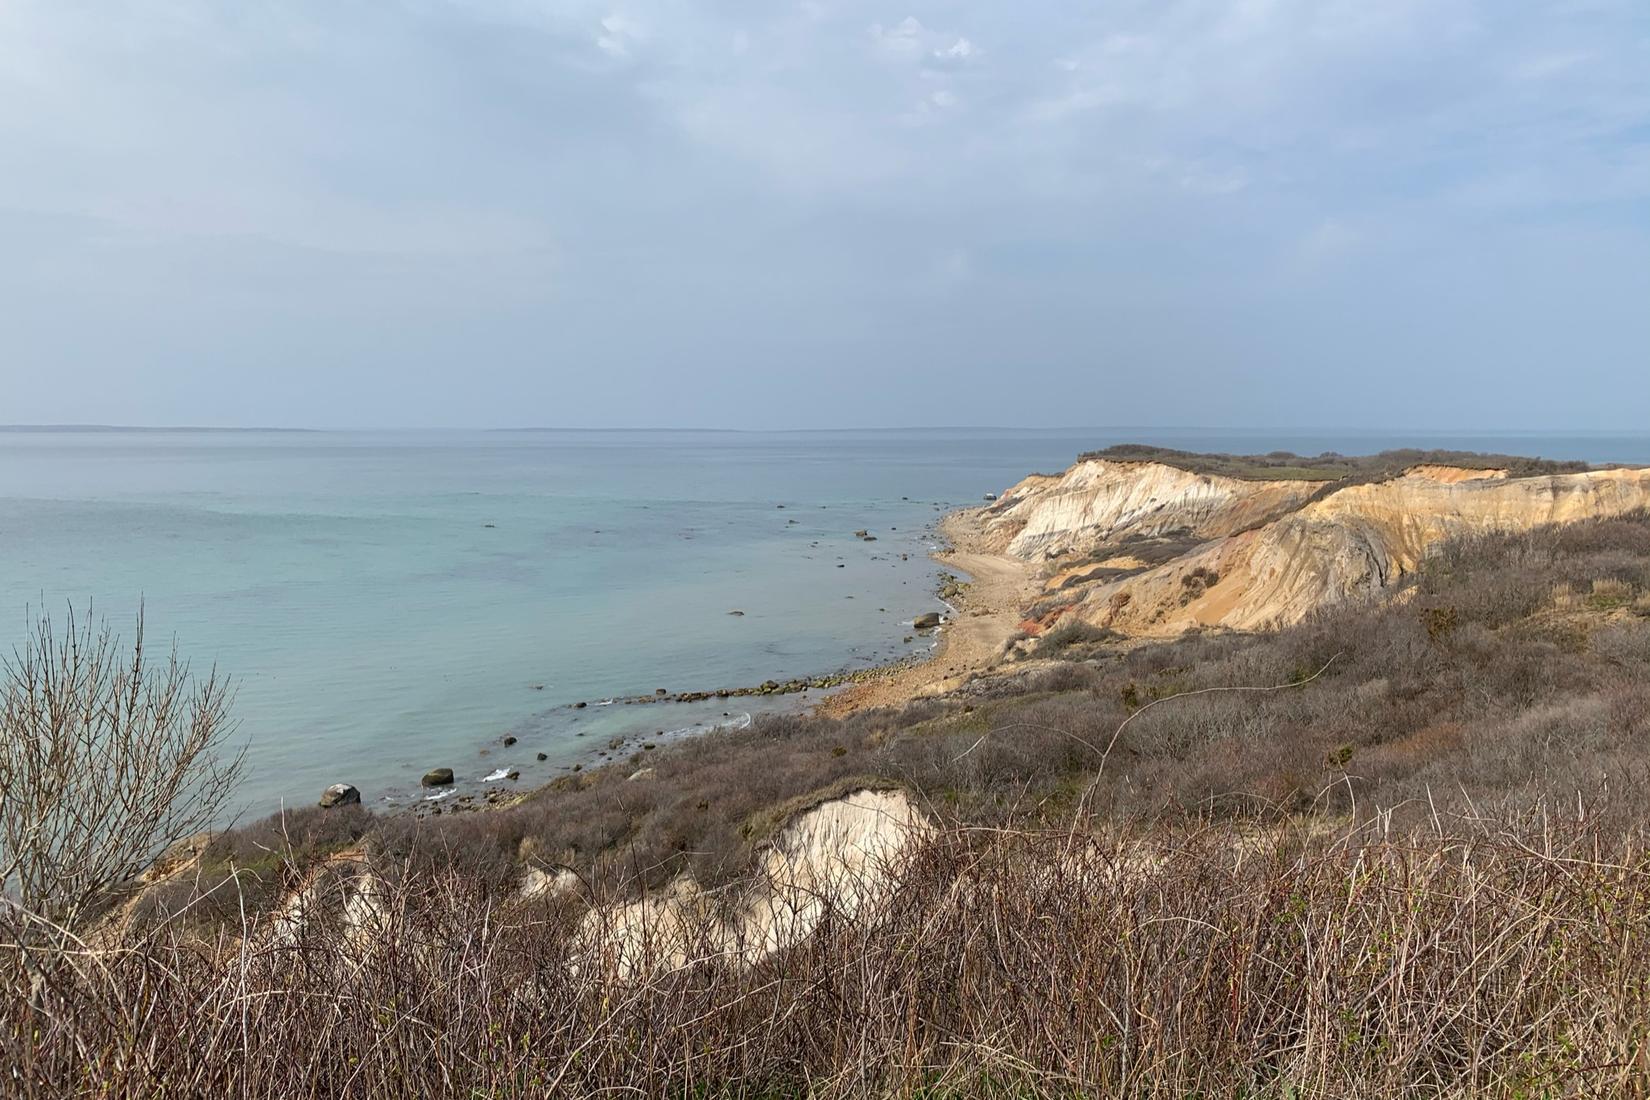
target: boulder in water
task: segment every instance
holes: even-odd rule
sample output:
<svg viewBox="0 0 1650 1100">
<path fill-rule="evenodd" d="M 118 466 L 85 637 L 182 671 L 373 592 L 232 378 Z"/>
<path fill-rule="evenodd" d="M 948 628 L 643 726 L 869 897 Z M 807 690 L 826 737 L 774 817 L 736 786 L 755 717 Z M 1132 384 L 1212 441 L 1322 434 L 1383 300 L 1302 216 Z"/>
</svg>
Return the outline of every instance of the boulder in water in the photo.
<svg viewBox="0 0 1650 1100">
<path fill-rule="evenodd" d="M 358 805 L 361 801 L 360 791 L 352 785 L 345 783 L 338 783 L 330 786 L 322 792 L 318 804 L 321 808 L 330 808 L 342 805 Z"/>
<path fill-rule="evenodd" d="M 432 769 L 421 778 L 421 785 L 425 787 L 434 787 L 451 785 L 454 781 L 454 774 L 451 768 L 444 767 Z"/>
</svg>

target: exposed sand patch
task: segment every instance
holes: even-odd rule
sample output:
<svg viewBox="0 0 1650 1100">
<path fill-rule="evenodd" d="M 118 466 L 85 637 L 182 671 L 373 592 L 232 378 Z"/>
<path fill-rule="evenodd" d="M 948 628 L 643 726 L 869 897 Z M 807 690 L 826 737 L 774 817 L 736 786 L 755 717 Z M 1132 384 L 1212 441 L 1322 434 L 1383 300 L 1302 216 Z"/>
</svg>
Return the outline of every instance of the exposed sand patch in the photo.
<svg viewBox="0 0 1650 1100">
<path fill-rule="evenodd" d="M 933 556 L 944 566 L 967 575 L 970 585 L 951 603 L 955 609 L 939 633 L 939 645 L 930 661 L 887 670 L 882 676 L 857 683 L 821 702 L 815 712 L 835 717 L 878 706 L 896 706 L 916 697 L 947 692 L 961 686 L 971 675 L 997 664 L 1006 642 L 1019 630 L 1022 609 L 1034 602 L 1041 587 L 1035 568 L 1028 562 L 993 552 L 984 534 L 980 509 L 951 513 L 941 521 L 941 529 L 952 547 Z"/>
<path fill-rule="evenodd" d="M 1506 480 L 1510 473 L 1504 469 L 1472 469 L 1459 467 L 1425 464 L 1413 467 L 1406 471 L 1407 476 L 1420 477 L 1449 484 L 1457 484 L 1468 481 L 1492 479 Z"/>
<path fill-rule="evenodd" d="M 644 899 L 616 906 L 593 908 L 582 921 L 580 937 L 587 960 L 626 979 L 660 969 L 670 970 L 713 959 L 736 960 L 748 965 L 795 945 L 813 933 L 828 912 L 850 919 L 871 917 L 896 880 L 911 844 L 931 831 L 931 823 L 903 791 L 865 789 L 823 803 L 796 816 L 759 856 L 756 877 L 736 905 L 724 911 L 713 896 L 685 875 Z"/>
</svg>

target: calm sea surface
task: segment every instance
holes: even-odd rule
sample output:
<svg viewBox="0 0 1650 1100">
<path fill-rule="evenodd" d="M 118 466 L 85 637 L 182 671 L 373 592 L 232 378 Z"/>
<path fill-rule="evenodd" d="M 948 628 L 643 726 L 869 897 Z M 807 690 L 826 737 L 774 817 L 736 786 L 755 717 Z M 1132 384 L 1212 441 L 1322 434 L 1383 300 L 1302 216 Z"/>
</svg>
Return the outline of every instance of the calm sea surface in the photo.
<svg viewBox="0 0 1650 1100">
<path fill-rule="evenodd" d="M 869 666 L 927 646 L 903 641 L 912 616 L 935 609 L 931 527 L 941 511 L 1001 490 L 1028 472 L 1061 470 L 1082 450 L 1128 440 L 1218 451 L 1362 452 L 1403 445 L 1459 447 L 1591 460 L 1650 463 L 1650 436 L 1420 436 L 1096 429 L 1039 432 L 955 429 L 876 432 L 375 432 L 371 433 L 0 431 L 0 644 L 7 652 L 22 639 L 29 607 L 93 603 L 126 633 L 141 598 L 152 637 L 175 638 L 187 658 L 232 673 L 250 768 L 238 809 L 254 815 L 312 801 L 327 783 L 354 782 L 370 804 L 418 798 L 417 777 L 432 766 L 451 766 L 470 788 L 499 766 L 521 767 L 523 783 L 547 780 L 620 734 L 692 730 L 742 718 L 753 701 L 572 708 L 577 701 L 743 685 Z"/>
</svg>

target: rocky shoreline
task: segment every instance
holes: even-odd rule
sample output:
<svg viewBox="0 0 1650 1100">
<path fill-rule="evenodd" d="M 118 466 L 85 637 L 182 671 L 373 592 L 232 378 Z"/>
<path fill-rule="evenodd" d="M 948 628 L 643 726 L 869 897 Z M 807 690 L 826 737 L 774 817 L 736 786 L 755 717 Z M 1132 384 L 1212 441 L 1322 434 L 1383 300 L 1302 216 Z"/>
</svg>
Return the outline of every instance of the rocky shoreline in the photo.
<svg viewBox="0 0 1650 1100">
<path fill-rule="evenodd" d="M 754 685 L 674 692 L 659 687 L 653 693 L 573 702 L 555 709 L 577 712 L 607 706 L 649 707 L 664 704 L 694 704 L 717 700 L 762 699 L 825 691 L 826 697 L 807 707 L 807 713 L 838 714 L 876 705 L 893 705 L 921 692 L 897 686 L 911 682 L 929 683 L 938 677 L 922 673 L 952 655 L 951 629 L 965 610 L 980 616 L 978 607 L 959 608 L 975 585 L 946 568 L 935 575 L 932 594 L 947 610 L 915 614 L 905 641 L 930 634 L 936 638 L 930 649 L 859 669 L 845 669 L 819 676 L 770 679 Z M 546 788 L 553 788 L 589 768 L 628 765 L 637 768 L 631 779 L 647 779 L 646 754 L 671 740 L 704 735 L 742 720 L 729 712 L 722 713 L 723 722 L 673 733 L 667 731 L 619 733 L 560 767 L 560 775 L 524 787 L 479 785 L 520 781 L 520 768 L 505 767 L 461 784 L 450 767 L 433 768 L 404 799 L 387 795 L 381 808 L 392 813 L 411 813 L 418 816 L 508 808 Z M 939 546 L 928 555 L 936 562 L 968 571 L 958 560 L 957 537 L 972 541 L 978 524 L 963 522 L 976 510 L 964 507 L 945 514 L 928 537 Z M 336 784 L 322 795 L 321 806 L 350 805 L 359 800 L 359 792 L 348 784 Z M 508 734 L 493 743 L 508 747 L 516 743 L 517 737 Z M 544 763 L 549 755 L 540 751 L 536 761 Z M 485 758 L 492 750 L 483 746 L 479 754 Z M 898 699 L 888 694 L 909 691 Z M 872 539 L 855 531 L 864 542 Z"/>
</svg>

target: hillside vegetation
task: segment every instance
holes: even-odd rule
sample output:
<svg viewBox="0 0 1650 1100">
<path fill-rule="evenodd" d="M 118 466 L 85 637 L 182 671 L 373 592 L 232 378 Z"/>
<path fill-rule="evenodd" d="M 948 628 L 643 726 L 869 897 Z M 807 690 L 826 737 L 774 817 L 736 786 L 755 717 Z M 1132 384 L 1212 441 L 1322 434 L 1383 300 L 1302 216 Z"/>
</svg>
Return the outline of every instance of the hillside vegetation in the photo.
<svg viewBox="0 0 1650 1100">
<path fill-rule="evenodd" d="M 631 779 L 633 765 L 572 774 L 509 810 L 416 820 L 345 808 L 288 813 L 179 854 L 174 871 L 112 900 L 77 955 L 1 954 L 0 1056 L 16 1096 L 582 1096 L 618 1091 L 657 1096 L 1642 1097 L 1650 1077 L 1647 807 L 1642 793 L 1650 776 L 1650 517 L 1635 515 L 1449 542 L 1384 598 L 1341 603 L 1271 634 L 1196 633 L 1147 644 L 1076 626 L 953 695 L 840 719 L 777 717 L 647 754 L 652 777 Z M 809 936 L 757 955 L 729 956 L 709 929 L 747 894 L 751 866 L 798 811 L 864 788 L 905 790 L 932 825 L 854 905 L 825 891 Z M 688 883 L 713 891 L 702 909 L 650 909 L 693 963 L 645 964 L 592 950 L 592 931 L 637 897 L 673 897 Z M 522 891 L 539 876 L 566 872 L 567 889 Z"/>
<path fill-rule="evenodd" d="M 1257 455 L 1191 452 L 1144 444 L 1121 444 L 1082 454 L 1080 460 L 1098 459 L 1123 462 L 1154 462 L 1201 474 L 1256 480 L 1295 479 L 1312 481 L 1375 480 L 1395 476 L 1415 466 L 1443 466 L 1477 470 L 1503 470 L 1511 477 L 1580 472 L 1593 468 L 1589 463 L 1451 450 L 1406 448 L 1389 450 L 1367 456 L 1349 456 L 1330 451 L 1311 457 L 1280 450 Z"/>
</svg>

